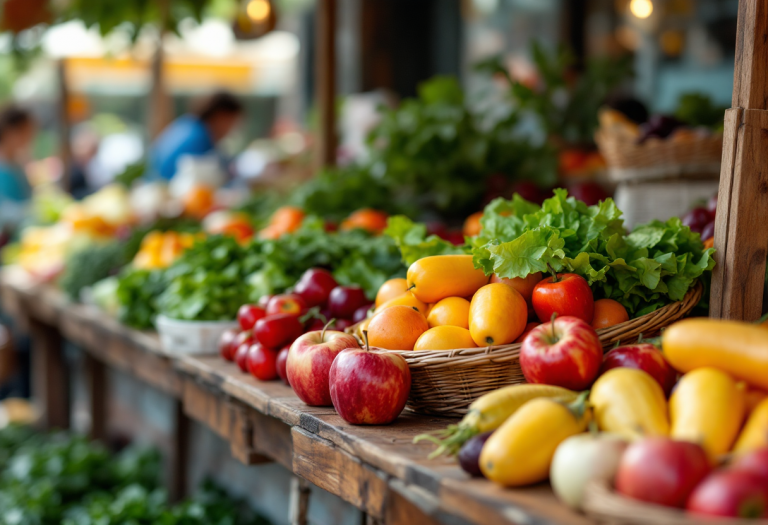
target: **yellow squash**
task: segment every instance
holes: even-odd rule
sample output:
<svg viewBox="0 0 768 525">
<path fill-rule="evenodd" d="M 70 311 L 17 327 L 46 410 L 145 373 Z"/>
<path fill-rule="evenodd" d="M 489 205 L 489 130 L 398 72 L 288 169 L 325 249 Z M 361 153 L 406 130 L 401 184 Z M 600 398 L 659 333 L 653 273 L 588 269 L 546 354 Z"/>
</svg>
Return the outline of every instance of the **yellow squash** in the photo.
<svg viewBox="0 0 768 525">
<path fill-rule="evenodd" d="M 440 255 L 422 258 L 411 264 L 407 273 L 407 285 L 414 296 L 424 303 L 434 303 L 442 299 L 453 296 L 462 297 L 469 297 L 489 281 L 489 277 L 485 275 L 483 271 L 474 268 L 471 255 Z"/>
<path fill-rule="evenodd" d="M 714 367 L 728 373 L 738 379 L 743 380 L 754 386 L 768 390 L 768 330 L 760 326 L 738 322 L 714 320 L 701 318 L 683 320 L 672 325 L 661 335 L 664 355 L 671 365 L 680 372 L 686 373 L 697 368 Z"/>
<path fill-rule="evenodd" d="M 521 294 L 511 287 L 502 283 L 494 283 L 483 286 L 476 292 L 470 304 L 469 315 L 469 329 L 473 340 L 479 346 L 503 345 L 513 342 L 524 331 L 528 316 L 527 304 Z"/>
<path fill-rule="evenodd" d="M 614 368 L 599 377 L 593 386 L 589 399 L 594 411 L 594 416 L 600 430 L 619 434 L 629 439 L 635 439 L 645 436 L 668 436 L 669 426 L 666 398 L 658 382 L 645 372 L 641 370 L 626 368 Z"/>
<path fill-rule="evenodd" d="M 768 447 L 768 399 L 765 399 L 753 410 L 736 442 L 733 449 L 734 453 L 739 454 L 750 452 L 762 448 Z"/>
<path fill-rule="evenodd" d="M 578 397 L 578 393 L 561 387 L 541 384 L 529 384 L 525 383 L 507 386 L 496 390 L 482 396 L 473 402 L 469 407 L 467 415 L 456 425 L 450 425 L 446 430 L 434 435 L 425 434 L 417 437 L 415 442 L 426 438 L 440 446 L 431 456 L 436 456 L 446 452 L 454 455 L 464 443 L 472 437 L 478 434 L 496 430 L 513 414 L 522 406 L 530 400 L 543 397 L 556 399 L 566 402 L 572 402 Z"/>
<path fill-rule="evenodd" d="M 674 439 L 694 442 L 700 444 L 710 456 L 714 457 L 728 452 L 737 436 L 745 415 L 745 384 L 737 382 L 726 373 L 711 367 L 697 369 L 684 375 L 680 380 L 669 402 L 671 429 L 670 436 Z"/>
<path fill-rule="evenodd" d="M 583 397 L 570 405 L 549 398 L 538 398 L 528 402 L 506 420 L 504 424 L 494 432 L 482 448 L 479 463 L 483 474 L 490 480 L 504 486 L 522 486 L 540 482 L 548 478 L 551 463 L 557 448 L 564 440 L 585 430 L 587 423 L 586 411 Z"/>
</svg>

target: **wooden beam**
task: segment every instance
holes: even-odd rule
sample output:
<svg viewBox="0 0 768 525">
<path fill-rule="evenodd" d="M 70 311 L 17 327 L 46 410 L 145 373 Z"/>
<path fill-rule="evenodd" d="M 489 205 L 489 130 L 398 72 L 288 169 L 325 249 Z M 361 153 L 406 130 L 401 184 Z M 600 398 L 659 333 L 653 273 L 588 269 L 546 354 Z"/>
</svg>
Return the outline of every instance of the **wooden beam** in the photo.
<svg viewBox="0 0 768 525">
<path fill-rule="evenodd" d="M 739 7 L 732 109 L 726 111 L 723 151 L 715 233 L 715 244 L 717 265 L 713 273 L 710 306 L 710 315 L 715 318 L 734 319 L 751 321 L 761 317 L 766 259 L 768 255 L 768 236 L 765 232 L 765 226 L 768 222 L 768 148 L 768 52 L 768 0 L 741 0 Z"/>
<path fill-rule="evenodd" d="M 107 435 L 107 403 L 109 394 L 107 384 L 107 369 L 103 362 L 97 359 L 87 352 L 84 352 L 83 358 L 84 362 L 84 373 L 86 382 L 88 387 L 90 424 L 89 437 L 94 440 L 105 442 Z"/>
<path fill-rule="evenodd" d="M 319 114 L 319 125 L 317 141 L 317 155 L 316 166 L 318 170 L 324 167 L 335 165 L 337 144 L 335 104 L 336 92 L 336 58 L 335 54 L 336 0 L 321 0 L 317 3 L 316 20 L 316 33 L 315 80 L 316 102 Z"/>
<path fill-rule="evenodd" d="M 43 423 L 45 428 L 65 430 L 70 427 L 69 378 L 67 364 L 64 356 L 62 339 L 61 334 L 57 328 L 32 318 L 30 322 L 32 385 L 32 394 L 35 402 L 39 404 L 43 414 Z"/>
</svg>

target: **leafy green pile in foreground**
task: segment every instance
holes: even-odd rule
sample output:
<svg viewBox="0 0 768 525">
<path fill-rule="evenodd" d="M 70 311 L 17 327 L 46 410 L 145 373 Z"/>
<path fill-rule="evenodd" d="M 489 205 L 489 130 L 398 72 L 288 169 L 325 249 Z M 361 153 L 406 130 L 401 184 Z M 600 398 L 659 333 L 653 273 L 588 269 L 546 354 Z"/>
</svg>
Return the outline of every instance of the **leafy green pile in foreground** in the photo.
<svg viewBox="0 0 768 525">
<path fill-rule="evenodd" d="M 264 519 L 251 513 L 239 502 L 231 499 L 220 489 L 207 482 L 193 499 L 173 507 L 169 505 L 164 491 L 159 488 L 160 456 L 156 450 L 128 448 L 115 457 L 98 443 L 89 442 L 83 437 L 63 433 L 39 434 L 25 427 L 9 427 L 0 431 L 0 523 L 24 525 L 146 525 L 256 525 L 269 523 Z"/>
<path fill-rule="evenodd" d="M 586 278 L 597 298 L 612 298 L 624 304 L 631 317 L 643 315 L 671 302 L 681 300 L 698 278 L 714 267 L 713 249 L 704 249 L 698 233 L 694 233 L 676 217 L 665 222 L 655 221 L 636 227 L 632 233 L 626 234 L 620 212 L 611 198 L 591 207 L 567 195 L 567 190 L 559 189 L 540 207 L 515 195 L 512 200 L 497 199 L 487 206 L 481 221 L 482 229 L 481 235 L 472 240 L 472 251 L 476 267 L 505 278 L 522 277 L 534 272 L 563 271 L 574 272 Z"/>
</svg>

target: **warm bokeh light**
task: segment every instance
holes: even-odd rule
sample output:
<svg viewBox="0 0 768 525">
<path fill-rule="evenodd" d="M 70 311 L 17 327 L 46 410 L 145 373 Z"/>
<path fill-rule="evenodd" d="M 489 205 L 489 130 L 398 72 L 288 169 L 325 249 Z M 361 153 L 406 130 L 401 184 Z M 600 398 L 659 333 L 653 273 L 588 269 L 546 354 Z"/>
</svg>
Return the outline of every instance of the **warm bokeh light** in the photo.
<svg viewBox="0 0 768 525">
<path fill-rule="evenodd" d="M 271 6 L 269 0 L 250 0 L 246 7 L 246 13 L 251 20 L 255 22 L 261 22 L 267 19 L 271 10 Z"/>
<path fill-rule="evenodd" d="M 648 18 L 652 14 L 653 10 L 653 4 L 651 0 L 631 0 L 629 7 L 631 13 L 636 17 L 642 19 Z"/>
</svg>

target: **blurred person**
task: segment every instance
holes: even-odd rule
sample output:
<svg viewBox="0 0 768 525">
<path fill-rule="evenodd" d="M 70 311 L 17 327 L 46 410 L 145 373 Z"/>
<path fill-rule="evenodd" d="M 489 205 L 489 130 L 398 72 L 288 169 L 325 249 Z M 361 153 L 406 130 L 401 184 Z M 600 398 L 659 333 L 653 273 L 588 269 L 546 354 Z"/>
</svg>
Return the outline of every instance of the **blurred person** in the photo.
<svg viewBox="0 0 768 525">
<path fill-rule="evenodd" d="M 167 127 L 153 143 L 150 154 L 150 165 L 154 173 L 167 180 L 171 180 L 176 172 L 178 159 L 184 155 L 203 156 L 215 151 L 216 144 L 226 137 L 237 125 L 244 112 L 242 103 L 232 94 L 225 92 L 217 92 L 201 102 L 195 110 L 178 118 Z"/>
<path fill-rule="evenodd" d="M 24 109 L 12 104 L 0 109 L 0 237 L 7 236 L 21 223 L 25 216 L 27 207 L 32 195 L 32 189 L 26 174 L 22 166 L 29 160 L 30 150 L 37 131 L 36 123 L 31 113 Z"/>
</svg>

